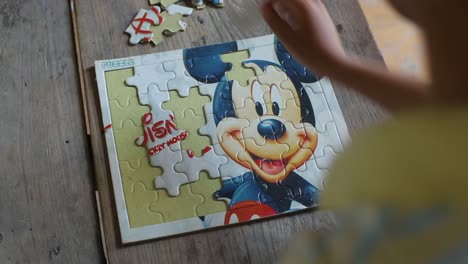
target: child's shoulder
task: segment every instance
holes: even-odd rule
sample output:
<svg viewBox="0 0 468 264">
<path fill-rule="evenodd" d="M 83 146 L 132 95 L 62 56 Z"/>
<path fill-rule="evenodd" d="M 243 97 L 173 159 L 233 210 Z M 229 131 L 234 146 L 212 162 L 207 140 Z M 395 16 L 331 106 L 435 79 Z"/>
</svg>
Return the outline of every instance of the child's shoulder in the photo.
<svg viewBox="0 0 468 264">
<path fill-rule="evenodd" d="M 377 127 L 367 130 L 355 137 L 352 144 L 338 160 L 335 167 L 331 172 L 322 203 L 332 205 L 354 203 L 358 200 L 380 203 L 388 202 L 409 205 L 419 205 L 436 200 L 448 200 L 463 203 L 468 181 L 468 108 L 450 109 L 426 109 L 398 114 L 392 119 Z"/>
</svg>

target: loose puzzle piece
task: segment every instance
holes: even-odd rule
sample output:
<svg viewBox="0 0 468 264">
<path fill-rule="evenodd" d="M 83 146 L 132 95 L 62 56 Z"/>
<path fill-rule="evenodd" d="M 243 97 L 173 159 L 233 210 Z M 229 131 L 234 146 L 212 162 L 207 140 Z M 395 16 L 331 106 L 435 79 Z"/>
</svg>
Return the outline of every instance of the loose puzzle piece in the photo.
<svg viewBox="0 0 468 264">
<path fill-rule="evenodd" d="M 185 16 L 193 15 L 192 14 L 194 9 L 187 7 L 179 5 L 171 4 L 169 5 L 163 5 L 163 6 L 169 14 L 170 15 L 181 14 Z M 170 0 L 173 1 L 175 0 Z M 164 1 L 166 0 L 162 0 Z"/>
<path fill-rule="evenodd" d="M 161 15 L 161 9 L 157 6 L 153 6 L 150 11 L 144 9 L 140 9 L 140 10 L 129 26 L 125 31 L 126 33 L 130 34 L 130 38 L 129 43 L 135 45 L 141 42 L 149 42 L 154 36 L 150 26 L 156 26 L 163 23 L 164 19 Z"/>
<path fill-rule="evenodd" d="M 183 14 L 178 13 L 170 14 L 166 10 L 160 14 L 164 21 L 165 22 L 158 26 L 151 26 L 151 30 L 153 34 L 151 41 L 154 45 L 158 45 L 164 41 L 164 35 L 171 35 L 176 33 L 180 31 L 184 31 L 187 27 L 186 23 L 182 21 Z"/>
<path fill-rule="evenodd" d="M 160 5 L 165 8 L 165 9 L 170 6 L 180 1 L 181 0 L 149 0 L 149 4 L 152 5 L 162 4 Z"/>
</svg>

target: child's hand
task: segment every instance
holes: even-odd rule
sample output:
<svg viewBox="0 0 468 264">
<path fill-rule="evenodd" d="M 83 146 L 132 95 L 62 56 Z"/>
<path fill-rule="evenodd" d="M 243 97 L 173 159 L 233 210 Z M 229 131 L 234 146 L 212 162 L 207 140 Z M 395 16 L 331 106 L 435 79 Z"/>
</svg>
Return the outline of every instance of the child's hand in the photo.
<svg viewBox="0 0 468 264">
<path fill-rule="evenodd" d="M 261 11 L 266 21 L 285 46 L 292 54 L 295 57 L 305 65 L 321 74 L 327 74 L 338 63 L 347 57 L 346 56 L 334 24 L 326 8 L 321 0 L 263 0 L 260 4 Z"/>
<path fill-rule="evenodd" d="M 419 104 L 424 104 L 431 100 L 431 89 L 429 84 L 403 76 L 390 74 L 382 65 L 361 61 L 346 55 L 333 22 L 325 6 L 321 0 L 261 0 L 260 8 L 265 19 L 271 28 L 293 56 L 306 66 L 321 75 L 326 75 L 351 86 L 390 109 L 395 110 L 406 107 L 413 107 Z"/>
</svg>

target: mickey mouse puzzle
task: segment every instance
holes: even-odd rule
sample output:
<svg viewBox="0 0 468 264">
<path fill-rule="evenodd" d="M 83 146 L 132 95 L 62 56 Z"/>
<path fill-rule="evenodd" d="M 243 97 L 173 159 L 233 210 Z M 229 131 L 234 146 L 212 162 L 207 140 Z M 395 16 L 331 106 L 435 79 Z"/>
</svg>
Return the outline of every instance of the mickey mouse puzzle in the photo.
<svg viewBox="0 0 468 264">
<path fill-rule="evenodd" d="M 294 59 L 274 35 L 215 45 L 120 59 L 96 62 L 96 72 L 106 141 L 117 211 L 123 244 L 163 237 L 284 214 L 317 206 L 328 168 L 349 140 L 348 130 L 329 79 L 317 75 Z"/>
</svg>

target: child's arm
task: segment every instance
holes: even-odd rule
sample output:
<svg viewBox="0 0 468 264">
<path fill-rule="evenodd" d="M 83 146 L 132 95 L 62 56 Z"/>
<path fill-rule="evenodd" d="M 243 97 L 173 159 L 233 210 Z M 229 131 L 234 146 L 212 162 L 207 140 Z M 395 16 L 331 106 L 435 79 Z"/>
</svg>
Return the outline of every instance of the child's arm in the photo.
<svg viewBox="0 0 468 264">
<path fill-rule="evenodd" d="M 423 82 L 410 79 L 410 78 L 389 73 L 384 67 L 375 63 L 365 63 L 346 55 L 333 22 L 326 8 L 321 0 L 264 0 L 261 4 L 261 10 L 264 18 L 278 37 L 292 54 L 305 65 L 321 74 L 325 75 L 349 85 L 391 110 L 397 110 L 402 108 L 427 103 L 431 98 L 430 85 Z"/>
</svg>

